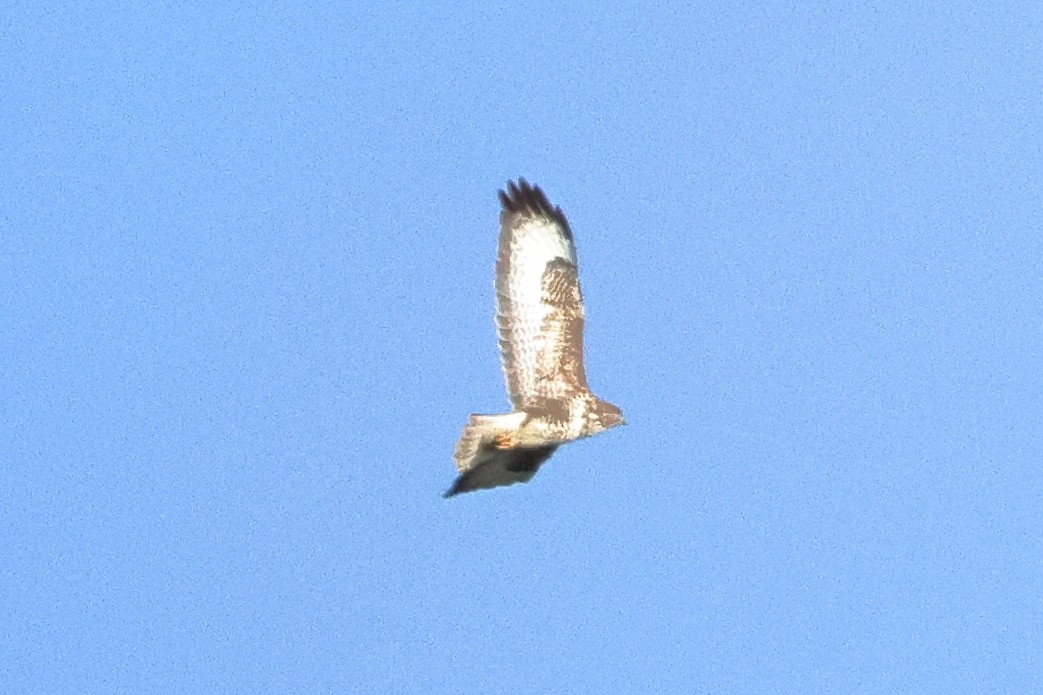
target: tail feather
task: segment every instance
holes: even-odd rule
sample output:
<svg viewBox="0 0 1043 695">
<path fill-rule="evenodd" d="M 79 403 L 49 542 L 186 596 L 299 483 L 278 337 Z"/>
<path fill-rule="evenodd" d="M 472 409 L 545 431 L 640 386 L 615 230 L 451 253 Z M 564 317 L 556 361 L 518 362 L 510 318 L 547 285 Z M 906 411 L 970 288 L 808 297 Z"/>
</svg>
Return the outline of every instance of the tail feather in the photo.
<svg viewBox="0 0 1043 695">
<path fill-rule="evenodd" d="M 471 414 L 457 443 L 454 453 L 454 458 L 458 472 L 463 473 L 475 467 L 480 463 L 480 454 L 483 448 L 493 440 L 497 434 L 516 430 L 524 419 L 526 413 L 518 412 L 514 413 L 491 415 Z"/>
<path fill-rule="evenodd" d="M 534 448 L 502 449 L 492 444 L 498 434 L 515 432 L 527 416 L 523 411 L 508 414 L 492 415 L 471 414 L 458 442 L 454 454 L 459 476 L 444 496 L 450 497 L 460 493 L 528 481 L 534 475 L 540 464 L 550 456 L 557 446 Z"/>
</svg>

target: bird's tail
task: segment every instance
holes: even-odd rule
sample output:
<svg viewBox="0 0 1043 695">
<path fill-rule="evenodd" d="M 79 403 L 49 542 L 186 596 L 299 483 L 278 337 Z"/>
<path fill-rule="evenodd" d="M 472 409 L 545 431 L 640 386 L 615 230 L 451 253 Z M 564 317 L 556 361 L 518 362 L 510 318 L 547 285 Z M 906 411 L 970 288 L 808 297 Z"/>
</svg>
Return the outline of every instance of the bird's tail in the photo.
<svg viewBox="0 0 1043 695">
<path fill-rule="evenodd" d="M 512 413 L 491 415 L 475 414 L 470 415 L 456 446 L 454 457 L 458 471 L 462 473 L 474 467 L 477 462 L 478 455 L 483 445 L 489 443 L 500 433 L 510 432 L 516 430 L 520 424 L 520 419 L 524 419 L 524 413 Z"/>
<path fill-rule="evenodd" d="M 515 447 L 511 441 L 528 416 L 524 411 L 497 415 L 471 414 L 458 442 L 454 456 L 459 474 L 458 478 L 444 496 L 449 497 L 472 490 L 485 489 L 527 481 L 532 478 L 541 463 L 553 453 L 555 446 L 525 448 Z"/>
</svg>

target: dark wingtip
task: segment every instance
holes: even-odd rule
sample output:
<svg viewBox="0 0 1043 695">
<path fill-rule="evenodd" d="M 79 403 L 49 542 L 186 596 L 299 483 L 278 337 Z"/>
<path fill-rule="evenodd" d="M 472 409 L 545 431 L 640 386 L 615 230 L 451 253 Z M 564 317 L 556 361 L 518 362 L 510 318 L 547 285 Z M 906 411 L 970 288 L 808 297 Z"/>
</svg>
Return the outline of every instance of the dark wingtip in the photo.
<svg viewBox="0 0 1043 695">
<path fill-rule="evenodd" d="M 519 177 L 516 182 L 512 180 L 507 183 L 506 191 L 502 190 L 498 191 L 498 195 L 503 211 L 507 213 L 537 216 L 542 215 L 561 223 L 568 231 L 568 225 L 563 213 L 560 208 L 552 205 L 543 191 L 538 185 L 532 185 L 523 177 Z"/>
<path fill-rule="evenodd" d="M 456 479 L 451 487 L 442 494 L 443 499 L 448 499 L 466 491 L 463 487 L 464 476 L 461 476 Z"/>
<path fill-rule="evenodd" d="M 501 203 L 505 209 L 511 212 L 519 212 L 526 208 L 538 212 L 551 213 L 555 210 L 550 204 L 545 194 L 538 185 L 532 185 L 523 177 L 519 177 L 516 182 L 512 180 L 508 181 L 506 191 L 502 190 L 498 192 Z"/>
</svg>

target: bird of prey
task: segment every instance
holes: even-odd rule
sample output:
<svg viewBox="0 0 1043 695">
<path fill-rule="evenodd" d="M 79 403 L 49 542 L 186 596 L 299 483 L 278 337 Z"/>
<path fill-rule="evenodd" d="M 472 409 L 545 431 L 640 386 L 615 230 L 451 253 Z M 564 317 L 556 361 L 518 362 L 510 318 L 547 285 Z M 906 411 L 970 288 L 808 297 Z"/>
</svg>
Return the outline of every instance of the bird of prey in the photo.
<svg viewBox="0 0 1043 695">
<path fill-rule="evenodd" d="M 499 245 L 496 266 L 496 316 L 502 365 L 513 412 L 493 415 L 471 414 L 457 444 L 454 456 L 459 476 L 444 496 L 528 481 L 560 445 L 624 424 L 620 408 L 593 395 L 588 386 L 583 364 L 584 313 L 573 234 L 561 209 L 551 205 L 543 191 L 520 178 L 498 194 L 501 203 Z"/>
</svg>

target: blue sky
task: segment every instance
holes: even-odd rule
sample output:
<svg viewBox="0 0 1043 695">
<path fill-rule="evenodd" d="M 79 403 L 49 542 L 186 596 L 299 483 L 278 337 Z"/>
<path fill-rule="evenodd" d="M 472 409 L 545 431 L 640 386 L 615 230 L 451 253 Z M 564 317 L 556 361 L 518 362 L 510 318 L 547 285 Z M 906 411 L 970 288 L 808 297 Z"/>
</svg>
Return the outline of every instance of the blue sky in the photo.
<svg viewBox="0 0 1043 695">
<path fill-rule="evenodd" d="M 0 371 L 0 690 L 7 692 L 1027 692 L 1043 689 L 1043 195 L 1043 10 L 1029 3 L 725 4 L 308 3 L 275 9 L 235 3 L 12 3 L 0 11 Z M 499 186 L 519 175 L 539 184 L 568 215 L 576 235 L 587 308 L 587 371 L 594 391 L 623 408 L 629 426 L 560 450 L 530 484 L 442 500 L 455 474 L 450 453 L 468 413 L 506 409 L 491 313 Z"/>
</svg>

